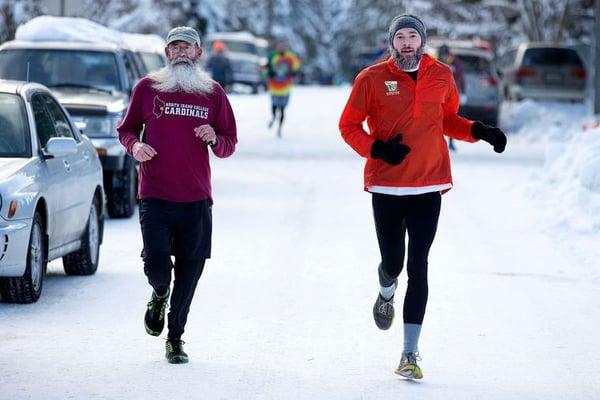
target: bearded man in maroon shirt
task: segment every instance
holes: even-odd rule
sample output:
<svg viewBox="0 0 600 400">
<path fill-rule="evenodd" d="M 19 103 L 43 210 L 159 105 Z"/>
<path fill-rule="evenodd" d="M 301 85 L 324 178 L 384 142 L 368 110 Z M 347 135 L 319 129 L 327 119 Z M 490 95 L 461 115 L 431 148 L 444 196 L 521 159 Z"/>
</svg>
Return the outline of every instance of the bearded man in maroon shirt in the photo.
<svg viewBox="0 0 600 400">
<path fill-rule="evenodd" d="M 232 109 L 223 89 L 211 79 L 199 64 L 202 51 L 199 35 L 192 27 L 175 27 L 167 34 L 165 51 L 169 62 L 166 67 L 145 77 L 134 87 L 126 116 L 117 129 L 121 143 L 139 163 L 139 213 L 143 244 L 144 271 L 153 290 L 144 319 L 145 329 L 149 335 L 160 336 L 165 324 L 165 311 L 170 295 L 170 309 L 168 315 L 168 337 L 166 343 L 166 358 L 170 364 L 188 363 L 188 357 L 183 348 L 182 336 L 196 286 L 211 251 L 212 219 L 211 213 L 212 203 L 209 152 L 222 159 L 233 154 L 237 141 L 236 124 Z M 171 292 L 171 273 L 173 269 L 175 278 Z"/>
</svg>

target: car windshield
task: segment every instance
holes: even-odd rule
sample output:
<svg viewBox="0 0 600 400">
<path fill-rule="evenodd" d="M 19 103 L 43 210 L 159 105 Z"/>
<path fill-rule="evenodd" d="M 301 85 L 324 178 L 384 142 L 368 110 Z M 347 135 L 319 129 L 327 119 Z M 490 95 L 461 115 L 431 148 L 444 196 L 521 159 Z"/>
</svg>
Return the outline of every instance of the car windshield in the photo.
<svg viewBox="0 0 600 400">
<path fill-rule="evenodd" d="M 0 78 L 18 80 L 27 80 L 41 83 L 49 87 L 61 86 L 66 87 L 79 87 L 104 91 L 120 91 L 121 89 L 116 61 L 114 54 L 110 52 L 74 50 L 33 49 L 8 49 L 0 52 Z"/>
<path fill-rule="evenodd" d="M 225 45 L 227 50 L 233 52 L 247 53 L 256 55 L 258 54 L 256 46 L 252 43 L 240 41 L 232 41 L 224 40 L 223 42 Z"/>
<path fill-rule="evenodd" d="M 22 101 L 19 96 L 12 94 L 0 93 L 0 157 L 29 157 L 31 153 L 30 148 L 30 140 L 27 126 L 25 109 Z"/>
<path fill-rule="evenodd" d="M 484 58 L 473 55 L 461 55 L 457 56 L 462 63 L 465 73 L 477 73 L 482 74 L 480 73 L 490 74 L 490 65 L 488 60 Z"/>
<path fill-rule="evenodd" d="M 158 53 L 144 52 L 139 52 L 140 55 L 147 70 L 147 71 L 152 72 L 160 69 L 164 67 L 165 63 L 162 57 Z"/>
<path fill-rule="evenodd" d="M 583 67 L 582 62 L 577 52 L 571 49 L 559 48 L 530 48 L 532 49 L 527 49 L 523 57 L 523 66 L 551 66 L 555 67 L 558 66 Z"/>
</svg>

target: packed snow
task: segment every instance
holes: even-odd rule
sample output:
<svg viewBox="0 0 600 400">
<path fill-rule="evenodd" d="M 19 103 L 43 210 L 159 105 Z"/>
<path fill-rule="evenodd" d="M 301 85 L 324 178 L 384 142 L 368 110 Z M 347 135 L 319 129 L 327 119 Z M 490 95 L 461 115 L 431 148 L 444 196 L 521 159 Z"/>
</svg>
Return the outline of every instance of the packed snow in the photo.
<svg viewBox="0 0 600 400">
<path fill-rule="evenodd" d="M 143 274 L 140 257 L 141 240 L 137 218 L 107 221 L 98 274 L 90 277 L 65 277 L 60 262 L 51 263 L 40 301 L 29 306 L 0 303 L 0 399 L 144 399 L 151 398 L 262 399 L 379 399 L 406 398 L 431 399 L 593 399 L 600 394 L 600 345 L 597 341 L 600 273 L 599 180 L 600 130 L 581 104 L 523 102 L 503 106 L 501 122 L 510 135 L 506 153 L 496 155 L 487 143 L 460 143 L 452 156 L 455 187 L 443 197 L 442 212 L 429 263 L 430 295 L 420 346 L 424 380 L 408 381 L 393 375 L 402 351 L 401 286 L 397 296 L 395 325 L 387 332 L 377 330 L 370 311 L 378 290 L 377 274 L 378 252 L 368 194 L 362 191 L 362 160 L 342 141 L 337 128 L 338 119 L 349 93 L 350 87 L 294 87 L 281 140 L 266 127 L 270 114 L 268 94 L 230 96 L 239 126 L 239 149 L 231 159 L 213 159 L 214 216 L 213 253 L 197 290 L 184 337 L 190 364 L 174 366 L 164 360 L 164 340 L 145 335 L 142 315 L 151 292 Z"/>
</svg>

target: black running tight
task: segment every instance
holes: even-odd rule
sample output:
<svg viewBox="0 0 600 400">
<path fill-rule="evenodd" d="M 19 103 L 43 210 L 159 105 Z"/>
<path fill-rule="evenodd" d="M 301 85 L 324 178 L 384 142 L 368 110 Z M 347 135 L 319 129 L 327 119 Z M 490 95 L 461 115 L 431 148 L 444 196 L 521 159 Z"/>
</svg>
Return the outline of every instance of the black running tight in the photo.
<svg viewBox="0 0 600 400">
<path fill-rule="evenodd" d="M 372 200 L 377 236 L 382 260 L 379 269 L 379 279 L 382 286 L 390 286 L 402 271 L 405 254 L 405 234 L 408 233 L 408 254 L 407 261 L 408 283 L 403 308 L 403 318 L 405 323 L 422 324 L 425 312 L 428 294 L 427 270 L 428 266 L 428 254 L 436 233 L 441 203 L 441 195 L 438 191 L 427 194 L 399 196 L 373 193 Z"/>
<path fill-rule="evenodd" d="M 279 123 L 281 126 L 284 120 L 284 115 L 285 107 L 281 106 L 272 105 L 272 112 L 273 120 L 275 120 L 277 114 L 277 110 L 279 110 Z"/>
</svg>

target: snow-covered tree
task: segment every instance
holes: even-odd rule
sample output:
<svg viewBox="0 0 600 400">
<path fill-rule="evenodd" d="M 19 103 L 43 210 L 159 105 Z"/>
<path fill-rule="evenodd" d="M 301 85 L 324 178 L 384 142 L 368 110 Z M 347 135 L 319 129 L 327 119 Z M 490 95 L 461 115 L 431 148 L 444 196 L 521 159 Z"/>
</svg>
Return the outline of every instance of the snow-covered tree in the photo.
<svg viewBox="0 0 600 400">
<path fill-rule="evenodd" d="M 45 12 L 41 0 L 22 0 L 16 2 L 12 0 L 0 0 L 0 43 L 13 39 L 18 25 L 36 16 L 41 15 Z"/>
</svg>

